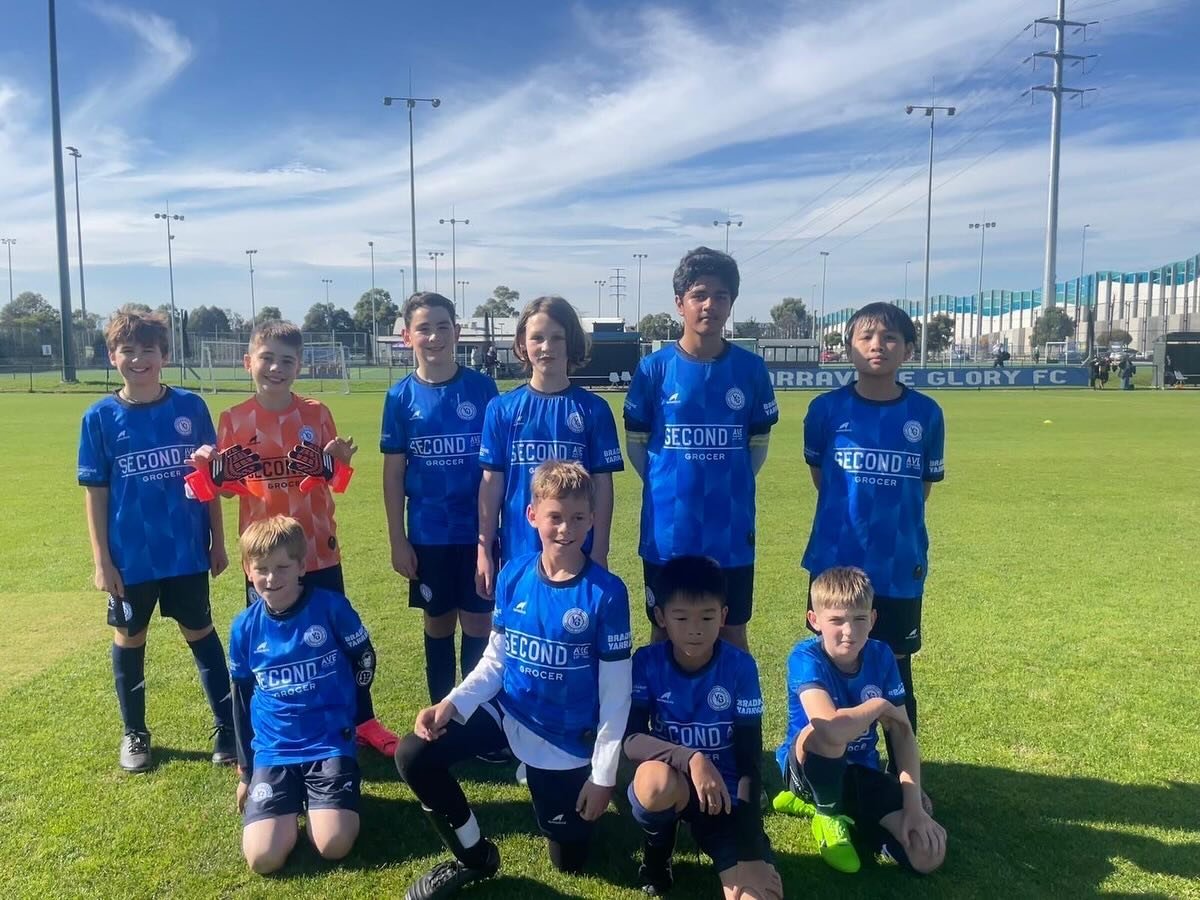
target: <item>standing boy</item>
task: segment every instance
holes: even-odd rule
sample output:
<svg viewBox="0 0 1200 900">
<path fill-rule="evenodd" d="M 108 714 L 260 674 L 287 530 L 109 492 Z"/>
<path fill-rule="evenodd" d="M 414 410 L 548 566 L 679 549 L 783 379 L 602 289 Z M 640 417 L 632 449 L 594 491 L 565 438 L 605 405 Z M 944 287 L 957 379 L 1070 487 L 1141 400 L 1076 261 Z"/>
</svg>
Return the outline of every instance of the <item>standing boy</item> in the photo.
<svg viewBox="0 0 1200 900">
<path fill-rule="evenodd" d="M 813 398 L 804 423 L 804 454 L 818 493 L 813 525 L 802 564 L 814 578 L 835 565 L 853 565 L 865 570 L 874 587 L 876 616 L 871 635 L 893 650 L 905 688 L 905 703 L 914 732 L 917 728 L 917 704 L 913 690 L 912 655 L 920 649 L 922 600 L 928 564 L 928 535 L 925 523 L 925 505 L 933 484 L 944 479 L 944 419 L 936 401 L 897 382 L 895 374 L 914 351 L 917 333 L 910 317 L 897 306 L 879 301 L 860 308 L 846 326 L 846 346 L 858 378 L 849 385 Z"/>
<path fill-rule="evenodd" d="M 347 465 L 357 448 L 352 440 L 339 437 L 330 411 L 320 400 L 295 395 L 291 389 L 300 369 L 304 341 L 299 327 L 279 320 L 262 323 L 252 333 L 244 364 L 254 383 L 255 395 L 219 415 L 218 446 L 223 449 L 237 444 L 259 455 L 262 469 L 246 480 L 250 494 L 240 497 L 239 534 L 252 523 L 282 514 L 299 520 L 308 539 L 304 584 L 344 594 L 344 582 L 334 516 L 334 501 L 328 484 L 320 483 L 311 491 L 300 490 L 304 475 L 295 471 L 288 456 L 298 445 L 311 445 Z M 369 687 L 359 689 L 358 740 L 389 756 L 393 753 L 398 738 L 375 718 Z M 256 599 L 251 582 L 247 581 L 247 606 Z"/>
<path fill-rule="evenodd" d="M 413 349 L 417 370 L 392 387 L 385 398 L 380 446 L 384 456 L 384 497 L 394 570 L 410 580 L 409 606 L 423 610 L 427 684 L 431 702 L 439 703 L 455 684 L 455 625 L 461 624 L 461 676 L 469 674 L 481 658 L 491 627 L 492 603 L 478 595 L 475 588 L 476 542 L 478 531 L 479 452 L 485 411 L 498 392 L 492 379 L 454 361 L 459 330 L 452 301 L 434 292 L 412 294 L 402 309 L 404 342 Z"/>
<path fill-rule="evenodd" d="M 726 254 L 702 246 L 684 256 L 674 274 L 675 305 L 683 321 L 683 337 L 640 361 L 623 408 L 629 461 L 643 479 L 640 554 L 643 564 L 647 609 L 655 641 L 665 637 L 653 614 L 660 568 L 670 559 L 688 553 L 714 558 L 722 567 L 727 587 L 728 615 L 720 637 L 746 650 L 747 626 L 752 614 L 755 548 L 755 477 L 767 457 L 769 430 L 778 420 L 778 409 L 763 358 L 725 341 L 722 334 L 739 291 L 740 277 L 736 262 Z"/>
<path fill-rule="evenodd" d="M 621 580 L 584 554 L 583 544 L 593 522 L 594 482 L 581 463 L 553 460 L 539 465 L 533 476 L 527 517 L 541 541 L 541 551 L 509 561 L 497 576 L 494 629 L 483 659 L 472 673 L 440 703 L 421 711 L 396 753 L 397 769 L 425 808 L 454 859 L 439 864 L 409 887 L 407 900 L 449 897 L 471 882 L 494 876 L 501 863 L 496 845 L 481 836 L 479 824 L 450 768 L 461 760 L 507 748 L 527 766 L 527 780 L 539 829 L 547 839 L 550 861 L 558 871 L 581 873 L 587 860 L 593 824 L 607 809 L 615 783 L 622 739 L 630 707 L 631 638 L 627 591 Z"/>
<path fill-rule="evenodd" d="M 787 789 L 774 799 L 774 808 L 782 812 L 812 815 L 812 829 L 824 861 L 839 872 L 854 873 L 860 868 L 859 852 L 882 852 L 910 870 L 927 875 L 944 861 L 946 834 L 923 807 L 918 746 L 904 706 L 905 690 L 893 655 L 883 642 L 867 638 L 875 619 L 872 585 L 861 568 L 838 567 L 827 570 L 812 582 L 807 622 L 819 635 L 799 642 L 789 656 L 787 678 L 789 712 L 787 737 L 776 754 Z M 888 750 L 898 774 L 883 772 L 877 747 L 879 723 L 891 738 Z"/>
<path fill-rule="evenodd" d="M 783 898 L 783 890 L 762 825 L 760 806 L 763 703 L 756 664 L 750 654 L 717 638 L 727 611 L 723 573 L 715 560 L 687 555 L 671 560 L 662 567 L 654 616 L 668 639 L 639 649 L 633 657 L 632 705 L 624 745 L 626 756 L 638 766 L 628 790 L 633 816 L 645 832 L 643 860 L 639 873 L 642 891 L 655 897 L 665 894 L 673 885 L 671 862 L 679 820 L 687 821 L 698 846 L 713 860 L 726 898 Z"/>
<path fill-rule="evenodd" d="M 122 378 L 122 388 L 88 408 L 83 417 L 78 456 L 78 482 L 86 488 L 86 514 L 95 568 L 94 587 L 108 594 L 108 624 L 113 627 L 112 666 L 124 731 L 119 753 L 120 766 L 128 772 L 143 772 L 151 767 L 150 735 L 146 723 L 145 646 L 149 622 L 157 604 L 161 615 L 175 619 L 192 652 L 214 719 L 213 763 L 232 764 L 235 754 L 228 671 L 223 646 L 212 624 L 208 579 L 227 567 L 220 502 L 197 503 L 185 494 L 184 476 L 192 470 L 187 461 L 197 447 L 215 439 L 211 417 L 201 397 L 160 383 L 159 377 L 168 355 L 168 324 L 158 315 L 122 309 L 114 315 L 105 335 L 111 364 Z"/>
<path fill-rule="evenodd" d="M 235 618 L 229 641 L 240 776 L 236 797 L 238 810 L 244 814 L 242 848 L 250 869 L 263 875 L 281 869 L 298 838 L 297 817 L 303 812 L 312 846 L 326 859 L 340 859 L 350 851 L 359 831 L 360 774 L 355 755 L 354 725 L 357 687 L 370 685 L 376 668 L 376 654 L 358 615 L 342 593 L 301 584 L 308 542 L 299 521 L 280 515 L 250 524 L 239 539 L 243 567 L 259 598 Z"/>
</svg>

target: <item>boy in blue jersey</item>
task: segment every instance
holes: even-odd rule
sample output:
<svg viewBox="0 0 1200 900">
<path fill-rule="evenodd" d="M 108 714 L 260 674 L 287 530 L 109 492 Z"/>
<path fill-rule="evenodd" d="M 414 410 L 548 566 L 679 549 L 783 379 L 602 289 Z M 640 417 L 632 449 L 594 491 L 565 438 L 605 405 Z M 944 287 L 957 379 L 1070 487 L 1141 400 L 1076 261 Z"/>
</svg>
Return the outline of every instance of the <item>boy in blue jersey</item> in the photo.
<svg viewBox="0 0 1200 900">
<path fill-rule="evenodd" d="M 594 482 L 580 463 L 554 460 L 539 465 L 532 480 L 528 520 L 540 538 L 542 550 L 508 562 L 498 575 L 493 632 L 481 663 L 444 701 L 417 714 L 413 734 L 404 737 L 396 754 L 397 768 L 426 810 L 454 859 L 438 865 L 411 885 L 405 897 L 412 900 L 450 897 L 465 885 L 495 875 L 501 863 L 496 846 L 481 836 L 479 824 L 450 768 L 463 759 L 507 748 L 527 766 L 527 781 L 539 830 L 547 838 L 550 861 L 559 872 L 580 873 L 586 863 L 593 824 L 608 806 L 614 788 L 622 739 L 629 712 L 631 676 L 628 594 L 621 580 L 584 554 L 583 545 L 594 519 Z"/>
<path fill-rule="evenodd" d="M 720 637 L 746 650 L 747 626 L 752 614 L 755 549 L 755 476 L 766 460 L 770 428 L 778 421 L 778 409 L 763 358 L 727 342 L 721 335 L 739 291 L 740 277 L 736 262 L 726 254 L 702 246 L 684 256 L 674 274 L 675 305 L 683 321 L 683 337 L 640 361 L 623 407 L 629 460 L 643 480 L 640 545 L 648 611 L 655 641 L 665 637 L 653 614 L 659 574 L 665 562 L 682 554 L 700 554 L 714 559 L 722 566 L 727 586 L 728 615 Z"/>
<path fill-rule="evenodd" d="M 577 460 L 592 477 L 595 495 L 594 528 L 582 550 L 602 567 L 607 566 L 614 499 L 612 474 L 624 468 L 614 417 L 605 399 L 571 383 L 569 373 L 587 363 L 588 342 L 574 307 L 560 296 L 539 297 L 526 306 L 517 324 L 513 350 L 529 372 L 529 383 L 506 393 L 488 407 L 479 458 L 484 472 L 480 488 L 476 583 L 478 594 L 493 599 L 497 566 L 495 547 L 498 533 L 500 557 L 504 563 L 541 549 L 537 532 L 527 520 L 532 473 L 540 463 L 552 459 Z"/>
<path fill-rule="evenodd" d="M 201 397 L 160 384 L 159 377 L 168 355 L 168 326 L 161 316 L 120 309 L 105 331 L 110 362 L 122 378 L 121 389 L 90 406 L 83 416 L 78 455 L 78 483 L 86 488 L 86 514 L 95 569 L 94 586 L 108 595 L 107 623 L 113 627 L 112 666 L 124 732 L 119 751 L 119 765 L 128 772 L 145 772 L 152 763 L 146 708 L 145 647 L 148 627 L 156 605 L 161 615 L 175 619 L 193 654 L 214 719 L 213 763 L 232 764 L 235 758 L 228 671 L 221 641 L 213 628 L 208 581 L 227 567 L 220 502 L 199 503 L 186 496 L 184 478 L 191 470 L 188 460 L 197 448 L 216 439 L 211 417 Z"/>
<path fill-rule="evenodd" d="M 928 535 L 925 524 L 925 505 L 933 484 L 944 479 L 944 419 L 936 401 L 897 382 L 895 373 L 913 353 L 917 336 L 911 317 L 893 304 L 871 303 L 856 312 L 846 327 L 846 345 L 858 379 L 849 385 L 813 398 L 804 423 L 804 454 L 818 493 L 812 529 L 802 565 L 815 577 L 834 565 L 853 565 L 865 570 L 875 590 L 876 622 L 871 636 L 887 644 L 895 655 L 905 687 L 906 707 L 914 732 L 917 727 L 917 706 L 913 688 L 911 656 L 920 649 L 922 599 L 928 564 Z"/>
<path fill-rule="evenodd" d="M 301 583 L 308 540 L 299 521 L 282 515 L 249 524 L 240 537 L 243 567 L 259 598 L 235 618 L 229 642 L 240 777 L 236 795 L 238 809 L 244 816 L 242 847 L 249 868 L 262 875 L 281 869 L 298 838 L 298 816 L 304 813 L 310 842 L 324 859 L 339 859 L 348 854 L 359 832 L 360 775 L 355 755 L 356 693 L 372 682 L 377 658 L 367 632 L 346 597 L 336 591 Z"/>
<path fill-rule="evenodd" d="M 920 783 L 920 761 L 916 738 L 904 707 L 905 691 L 894 656 L 886 644 L 868 637 L 876 619 L 871 582 L 860 568 L 834 566 L 811 582 L 808 623 L 819 635 L 797 643 L 788 659 L 788 733 L 776 754 L 787 789 L 774 799 L 778 811 L 812 815 L 812 829 L 823 858 L 836 870 L 853 874 L 860 868 L 859 849 L 871 854 L 880 851 L 910 870 L 927 875 L 944 861 L 946 833 L 924 808 Z M 898 775 L 883 771 L 877 747 L 877 723 L 891 736 L 891 748 Z"/>
<path fill-rule="evenodd" d="M 476 541 L 478 535 L 479 453 L 485 410 L 498 393 L 492 378 L 456 364 L 454 352 L 459 335 L 453 302 L 436 292 L 414 293 L 402 307 L 404 341 L 413 351 L 417 370 L 389 389 L 384 406 L 380 448 L 384 455 L 384 497 L 394 570 L 409 580 L 409 606 L 423 610 L 427 684 L 431 702 L 440 702 L 455 684 L 455 625 L 461 624 L 461 671 L 464 678 L 481 659 L 491 625 L 491 602 L 479 596 L 475 589 Z"/>
<path fill-rule="evenodd" d="M 643 893 L 662 897 L 674 884 L 670 861 L 679 820 L 687 821 L 698 846 L 714 861 L 726 898 L 783 898 L 782 887 L 762 825 L 760 807 L 763 703 L 756 664 L 748 652 L 717 638 L 727 612 L 724 575 L 716 560 L 684 555 L 662 566 L 654 615 L 668 639 L 642 648 L 634 654 L 632 700 L 624 745 L 625 755 L 639 766 L 627 791 L 634 817 L 645 831 L 643 862 L 638 873 Z"/>
</svg>

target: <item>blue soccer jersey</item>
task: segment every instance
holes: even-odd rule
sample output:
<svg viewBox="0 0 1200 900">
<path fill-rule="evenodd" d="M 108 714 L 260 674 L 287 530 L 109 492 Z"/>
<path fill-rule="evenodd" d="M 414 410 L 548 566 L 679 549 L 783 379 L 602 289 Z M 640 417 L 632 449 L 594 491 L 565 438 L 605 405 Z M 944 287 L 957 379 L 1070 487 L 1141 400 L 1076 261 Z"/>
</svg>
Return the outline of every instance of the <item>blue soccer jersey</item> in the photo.
<svg viewBox="0 0 1200 900">
<path fill-rule="evenodd" d="M 827 691 L 836 709 L 852 708 L 874 698 L 885 697 L 897 707 L 903 707 L 906 693 L 893 653 L 886 643 L 872 639 L 867 641 L 862 652 L 858 671 L 852 675 L 840 671 L 823 650 L 820 635 L 799 642 L 789 655 L 787 674 L 788 706 L 788 723 L 787 738 L 777 751 L 777 760 L 786 779 L 788 752 L 809 720 L 798 695 L 808 689 L 817 688 Z M 877 747 L 878 735 L 877 722 L 872 722 L 866 730 L 847 745 L 846 757 L 848 762 L 877 769 L 882 768 Z"/>
<path fill-rule="evenodd" d="M 255 767 L 296 764 L 337 756 L 355 756 L 356 681 L 348 652 L 364 644 L 370 637 L 346 596 L 325 589 L 307 588 L 294 606 L 280 614 L 272 613 L 261 598 L 234 618 L 229 644 L 230 676 L 235 682 L 255 682 L 250 707 Z"/>
<path fill-rule="evenodd" d="M 480 452 L 480 462 L 484 469 L 504 472 L 505 494 L 501 513 L 500 540 L 502 557 L 506 562 L 540 549 L 540 539 L 526 517 L 532 474 L 538 465 L 549 459 L 578 460 L 591 475 L 621 471 L 624 465 L 614 419 L 610 408 L 604 398 L 573 385 L 560 393 L 548 394 L 537 391 L 528 385 L 523 385 L 497 398 L 487 409 Z M 590 534 L 584 552 L 590 549 Z"/>
<path fill-rule="evenodd" d="M 560 750 L 583 759 L 591 756 L 599 722 L 599 662 L 629 659 L 632 644 L 628 592 L 619 577 L 589 560 L 578 576 L 566 582 L 551 582 L 542 571 L 539 552 L 514 559 L 498 573 L 493 630 L 503 636 L 505 657 L 500 703 L 502 711 Z"/>
<path fill-rule="evenodd" d="M 639 555 L 658 566 L 681 554 L 705 554 L 724 567 L 741 567 L 755 562 L 755 477 L 751 462 L 750 443 L 752 436 L 766 434 L 778 420 L 778 408 L 765 364 L 760 357 L 730 343 L 714 360 L 697 360 L 672 343 L 640 361 L 623 407 L 627 431 L 648 434 L 646 468 L 643 481 Z"/>
<path fill-rule="evenodd" d="M 738 782 L 741 776 L 736 764 L 733 741 L 734 725 L 759 723 L 764 711 L 757 666 L 750 654 L 724 641 L 717 641 L 712 659 L 697 672 L 687 672 L 676 663 L 671 642 L 660 642 L 641 648 L 634 654 L 632 700 L 634 706 L 647 708 L 650 714 L 650 735 L 673 744 L 702 751 L 718 769 L 732 797 L 737 797 Z"/>
<path fill-rule="evenodd" d="M 80 485 L 109 488 L 107 516 L 109 552 L 126 585 L 206 571 L 209 567 L 210 524 L 207 505 L 187 497 L 183 477 L 193 470 L 187 460 L 199 446 L 217 442 L 209 410 L 199 395 L 167 387 L 162 397 L 154 402 L 131 404 L 113 394 L 94 403 L 83 415 L 78 455 L 78 481 Z"/>
<path fill-rule="evenodd" d="M 812 399 L 804 424 L 804 454 L 807 464 L 820 469 L 820 485 L 812 529 L 802 565 L 815 577 L 832 566 L 858 566 L 867 573 L 878 596 L 912 599 L 921 596 L 927 571 L 929 542 L 925 522 L 924 484 L 944 479 L 944 419 L 934 399 L 902 386 L 900 397 L 892 401 L 871 401 L 858 396 L 853 384 Z"/>
<path fill-rule="evenodd" d="M 423 381 L 414 372 L 389 389 L 384 406 L 380 446 L 382 453 L 406 455 L 405 492 L 407 499 L 407 534 L 411 543 L 426 545 L 476 544 L 478 533 L 478 492 L 481 475 L 479 460 L 482 430 L 487 406 L 498 395 L 494 380 L 462 365 L 450 380 L 436 385 Z"/>
</svg>

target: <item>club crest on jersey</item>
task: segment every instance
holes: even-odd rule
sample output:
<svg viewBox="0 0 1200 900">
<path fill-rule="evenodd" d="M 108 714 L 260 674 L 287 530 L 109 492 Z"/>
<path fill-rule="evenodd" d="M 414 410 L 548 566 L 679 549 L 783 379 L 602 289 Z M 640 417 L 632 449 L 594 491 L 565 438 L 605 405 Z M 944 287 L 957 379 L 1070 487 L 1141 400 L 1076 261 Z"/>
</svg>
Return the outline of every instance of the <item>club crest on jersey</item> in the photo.
<svg viewBox="0 0 1200 900">
<path fill-rule="evenodd" d="M 868 700 L 881 698 L 883 694 L 882 690 L 877 685 L 869 684 L 862 688 L 861 693 L 861 702 L 867 702 Z"/>
<path fill-rule="evenodd" d="M 186 437 L 192 435 L 193 427 L 191 420 L 186 417 L 182 416 L 176 418 L 174 422 L 175 431 L 182 436 Z"/>
<path fill-rule="evenodd" d="M 732 410 L 740 410 L 744 408 L 746 402 L 744 393 L 738 388 L 734 387 L 729 389 L 725 396 L 725 400 L 728 407 Z"/>
<path fill-rule="evenodd" d="M 433 593 L 432 589 L 429 585 L 422 583 L 419 588 L 419 591 L 423 599 L 427 602 L 433 601 Z"/>
<path fill-rule="evenodd" d="M 920 422 L 913 420 L 908 420 L 903 427 L 903 432 L 904 436 L 909 442 L 918 443 L 922 440 L 923 434 L 923 428 Z"/>
<path fill-rule="evenodd" d="M 311 443 L 315 442 L 316 437 L 315 432 L 311 426 L 306 425 L 301 427 L 299 434 L 301 441 Z"/>
<path fill-rule="evenodd" d="M 718 712 L 726 710 L 732 705 L 732 698 L 729 691 L 719 685 L 712 688 L 707 697 L 707 702 L 711 709 Z"/>
<path fill-rule="evenodd" d="M 318 625 L 311 625 L 305 632 L 303 636 L 304 643 L 311 647 L 316 648 L 321 646 L 327 641 L 327 634 L 324 628 Z"/>
<path fill-rule="evenodd" d="M 567 418 L 567 427 L 573 432 L 578 434 L 583 433 L 585 426 L 583 416 L 577 411 L 569 414 Z"/>
<path fill-rule="evenodd" d="M 573 634 L 579 634 L 585 631 L 588 627 L 589 621 L 589 617 L 586 611 L 577 607 L 569 610 L 564 614 L 562 621 L 563 627 L 569 632 Z"/>
<path fill-rule="evenodd" d="M 254 785 L 249 797 L 255 802 L 260 803 L 270 800 L 273 796 L 273 789 L 271 785 L 264 782 Z"/>
<path fill-rule="evenodd" d="M 474 419 L 477 415 L 477 409 L 474 403 L 468 401 L 464 401 L 458 404 L 456 411 L 460 419 L 467 421 Z"/>
</svg>

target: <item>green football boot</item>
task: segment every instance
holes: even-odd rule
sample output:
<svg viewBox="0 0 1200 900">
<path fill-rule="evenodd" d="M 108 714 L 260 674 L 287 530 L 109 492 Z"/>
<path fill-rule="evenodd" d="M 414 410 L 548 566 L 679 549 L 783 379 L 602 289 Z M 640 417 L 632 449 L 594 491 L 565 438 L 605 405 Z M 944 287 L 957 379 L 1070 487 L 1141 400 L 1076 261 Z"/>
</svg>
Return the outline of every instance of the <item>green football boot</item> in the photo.
<svg viewBox="0 0 1200 900">
<path fill-rule="evenodd" d="M 839 815 L 829 816 L 817 813 L 812 818 L 812 830 L 822 857 L 828 865 L 840 872 L 851 874 L 858 872 L 861 866 L 859 858 L 851 840 L 851 828 L 853 821 L 848 817 Z"/>
</svg>

